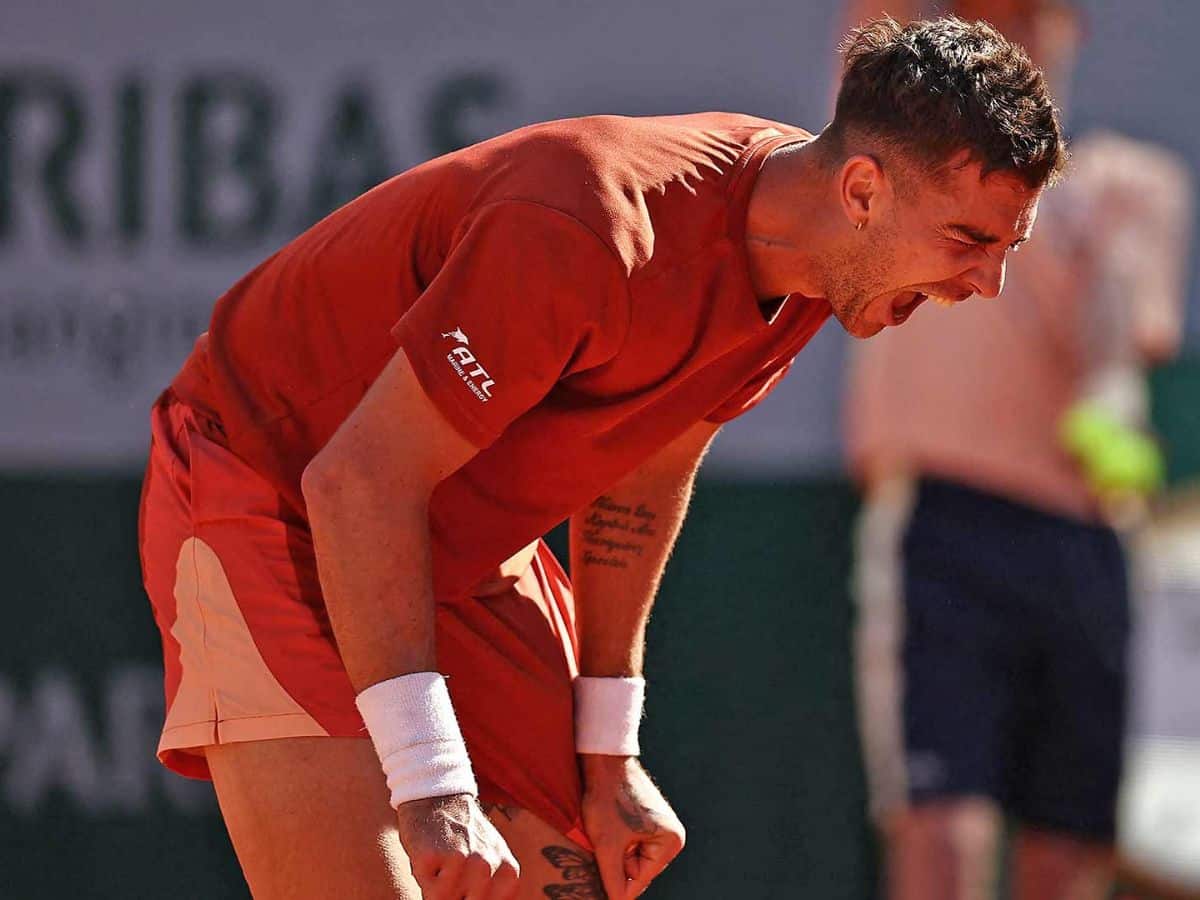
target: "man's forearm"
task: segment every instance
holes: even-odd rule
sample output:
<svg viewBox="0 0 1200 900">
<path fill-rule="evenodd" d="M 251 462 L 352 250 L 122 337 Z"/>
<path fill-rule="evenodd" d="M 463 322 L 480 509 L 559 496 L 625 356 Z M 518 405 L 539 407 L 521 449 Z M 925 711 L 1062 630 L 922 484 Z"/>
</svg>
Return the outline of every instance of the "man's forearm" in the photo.
<svg viewBox="0 0 1200 900">
<path fill-rule="evenodd" d="M 618 486 L 573 517 L 571 525 L 572 571 L 581 639 L 581 672 L 588 675 L 632 675 L 641 674 L 645 627 L 661 575 L 687 505 L 656 486 Z"/>
<path fill-rule="evenodd" d="M 685 516 L 699 460 L 716 430 L 714 426 L 702 426 L 632 473 L 571 518 L 571 561 L 581 646 L 581 674 L 596 676 L 625 676 L 642 674 L 645 630 L 653 600 L 666 563 Z"/>
<path fill-rule="evenodd" d="M 435 605 L 433 601 L 427 509 L 423 501 L 388 500 L 375 485 L 364 483 L 357 488 L 345 478 L 335 485 L 307 486 L 306 497 L 320 582 L 339 651 L 355 691 L 410 672 L 437 670 L 434 631 Z"/>
<path fill-rule="evenodd" d="M 436 669 L 428 502 L 437 484 L 468 461 L 477 451 L 436 410 L 421 388 L 403 351 L 396 352 L 354 410 L 304 470 L 301 483 L 314 544 L 319 579 L 342 661 L 356 692 L 399 675 Z"/>
</svg>

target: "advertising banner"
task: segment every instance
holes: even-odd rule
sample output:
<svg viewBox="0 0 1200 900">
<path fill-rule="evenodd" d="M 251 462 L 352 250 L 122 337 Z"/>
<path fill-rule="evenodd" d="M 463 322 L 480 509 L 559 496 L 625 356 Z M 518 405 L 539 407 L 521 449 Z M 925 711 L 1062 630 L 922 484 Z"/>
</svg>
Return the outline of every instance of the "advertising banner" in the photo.
<svg viewBox="0 0 1200 900">
<path fill-rule="evenodd" d="M 832 68 L 833 4 L 754 3 L 752 11 L 738 5 L 524 2 L 497 6 L 456 0 L 442 4 L 356 4 L 348 8 L 302 2 L 159 4 L 115 0 L 102 8 L 76 2 L 6 4 L 0 19 L 0 381 L 0 469 L 134 468 L 146 452 L 148 409 L 204 328 L 214 300 L 240 276 L 322 215 L 392 174 L 436 155 L 530 122 L 589 113 L 653 114 L 729 108 L 820 128 Z"/>
</svg>

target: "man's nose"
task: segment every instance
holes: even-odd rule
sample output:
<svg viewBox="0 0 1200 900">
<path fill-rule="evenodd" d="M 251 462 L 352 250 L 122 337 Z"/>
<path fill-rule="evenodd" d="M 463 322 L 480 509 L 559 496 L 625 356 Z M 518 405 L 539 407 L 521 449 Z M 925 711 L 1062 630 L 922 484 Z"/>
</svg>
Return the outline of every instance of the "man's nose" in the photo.
<svg viewBox="0 0 1200 900">
<path fill-rule="evenodd" d="M 1002 254 L 998 259 L 989 255 L 985 262 L 971 270 L 968 276 L 968 280 L 977 295 L 991 299 L 999 296 L 1004 284 L 1006 265 L 1006 254 Z"/>
</svg>

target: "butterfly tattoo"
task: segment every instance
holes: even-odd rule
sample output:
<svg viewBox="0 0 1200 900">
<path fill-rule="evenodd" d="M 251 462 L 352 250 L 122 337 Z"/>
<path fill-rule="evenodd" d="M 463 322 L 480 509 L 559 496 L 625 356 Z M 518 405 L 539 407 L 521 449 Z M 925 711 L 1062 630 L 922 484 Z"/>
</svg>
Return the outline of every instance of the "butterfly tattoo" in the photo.
<svg viewBox="0 0 1200 900">
<path fill-rule="evenodd" d="M 592 858 L 582 852 L 561 846 L 549 846 L 542 848 L 542 854 L 555 868 L 559 869 L 566 884 L 547 885 L 543 887 L 544 894 L 551 900 L 605 900 L 606 896 L 599 875 L 598 868 Z"/>
</svg>

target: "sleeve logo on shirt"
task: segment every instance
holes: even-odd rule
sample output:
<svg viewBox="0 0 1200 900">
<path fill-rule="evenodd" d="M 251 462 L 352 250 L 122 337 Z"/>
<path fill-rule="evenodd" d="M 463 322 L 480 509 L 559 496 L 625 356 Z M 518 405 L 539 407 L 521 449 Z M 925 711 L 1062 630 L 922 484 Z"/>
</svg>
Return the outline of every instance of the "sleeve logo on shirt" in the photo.
<svg viewBox="0 0 1200 900">
<path fill-rule="evenodd" d="M 452 338 L 462 346 L 453 347 L 446 357 L 452 367 L 468 388 L 480 401 L 485 403 L 491 399 L 491 389 L 495 383 L 489 374 L 469 348 L 469 340 L 462 328 L 457 327 L 450 332 L 441 334 L 443 339 Z"/>
</svg>

